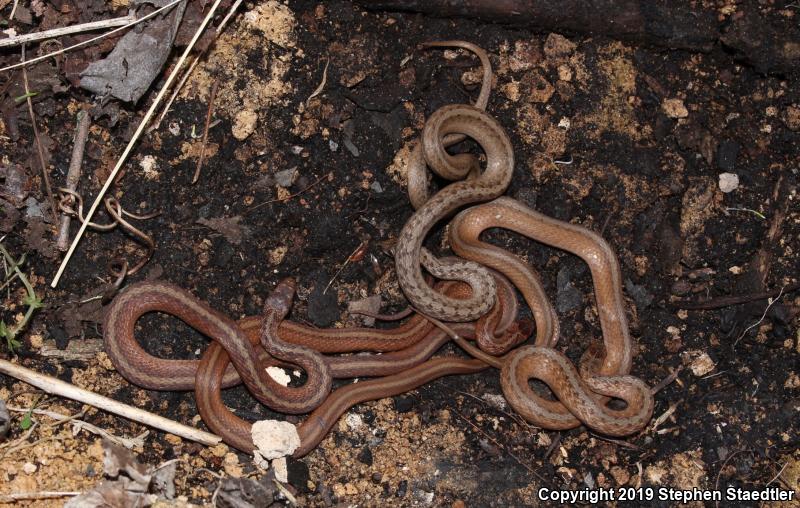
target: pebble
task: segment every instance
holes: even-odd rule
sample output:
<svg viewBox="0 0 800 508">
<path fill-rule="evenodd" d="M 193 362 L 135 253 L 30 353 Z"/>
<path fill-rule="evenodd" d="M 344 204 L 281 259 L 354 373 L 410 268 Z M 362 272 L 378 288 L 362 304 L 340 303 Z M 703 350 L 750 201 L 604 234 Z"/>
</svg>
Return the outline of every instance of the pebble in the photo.
<svg viewBox="0 0 800 508">
<path fill-rule="evenodd" d="M 570 270 L 566 266 L 562 266 L 557 275 L 557 298 L 556 305 L 559 313 L 566 313 L 579 307 L 581 303 L 582 299 L 581 293 L 577 289 L 570 280 L 571 276 Z"/>
<path fill-rule="evenodd" d="M 737 189 L 739 185 L 739 178 L 737 174 L 731 173 L 726 172 L 719 175 L 719 186 L 720 190 L 724 193 L 729 193 Z"/>
<path fill-rule="evenodd" d="M 246 109 L 238 112 L 235 117 L 232 128 L 232 135 L 238 140 L 243 140 L 250 136 L 255 130 L 258 118 L 257 113 L 252 110 Z"/>
<path fill-rule="evenodd" d="M 365 446 L 359 453 L 357 457 L 358 461 L 370 467 L 373 463 L 373 456 L 371 451 L 369 447 Z"/>
<path fill-rule="evenodd" d="M 294 182 L 297 177 L 298 173 L 297 168 L 293 167 L 285 170 L 279 171 L 275 173 L 275 182 L 280 186 L 285 188 L 289 188 Z"/>
<path fill-rule="evenodd" d="M 718 169 L 727 172 L 731 171 L 735 168 L 738 155 L 741 147 L 736 141 L 728 139 L 719 143 L 717 150 L 717 165 Z"/>
<path fill-rule="evenodd" d="M 405 497 L 408 487 L 408 481 L 406 480 L 402 480 L 398 485 L 398 487 L 396 493 L 396 497 L 401 498 Z"/>
<path fill-rule="evenodd" d="M 288 456 L 287 461 L 287 472 L 288 482 L 302 492 L 308 493 L 312 490 L 309 488 L 309 482 L 310 478 L 308 466 L 302 461 L 296 460 Z"/>
<path fill-rule="evenodd" d="M 684 103 L 681 99 L 673 98 L 675 99 L 665 99 L 662 103 L 662 109 L 669 118 L 677 119 L 678 118 L 684 118 L 688 117 L 688 111 Z"/>
</svg>

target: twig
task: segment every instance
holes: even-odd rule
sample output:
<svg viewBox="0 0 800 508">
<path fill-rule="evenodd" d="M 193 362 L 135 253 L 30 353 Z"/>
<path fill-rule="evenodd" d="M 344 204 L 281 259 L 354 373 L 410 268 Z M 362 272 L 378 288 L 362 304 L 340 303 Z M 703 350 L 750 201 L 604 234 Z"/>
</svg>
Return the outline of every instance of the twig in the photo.
<svg viewBox="0 0 800 508">
<path fill-rule="evenodd" d="M 18 6 L 19 0 L 14 0 L 14 3 L 13 3 L 11 12 L 9 17 L 9 21 L 13 21 L 16 11 Z"/>
<path fill-rule="evenodd" d="M 85 409 L 75 414 L 70 416 L 47 410 L 39 409 L 28 410 L 24 408 L 8 407 L 8 410 L 14 412 L 25 412 L 29 411 L 34 414 L 47 416 L 56 420 L 45 427 L 52 427 L 66 423 L 72 423 L 74 429 L 78 430 L 85 430 L 90 433 L 96 434 L 124 447 L 130 449 L 143 445 L 143 437 L 150 433 L 146 431 L 142 434 L 134 438 L 130 438 L 117 436 L 101 428 L 80 419 L 85 415 L 86 411 Z"/>
<path fill-rule="evenodd" d="M 66 181 L 66 188 L 71 191 L 75 192 L 81 175 L 82 163 L 85 146 L 88 136 L 90 124 L 90 116 L 87 110 L 83 110 L 78 113 L 76 131 L 72 153 Z M 69 241 L 69 231 L 71 219 L 69 214 L 62 215 L 57 244 L 57 248 L 62 251 L 67 249 Z"/>
<path fill-rule="evenodd" d="M 219 84 L 219 79 L 215 79 L 212 85 L 208 102 L 208 106 L 204 129 L 200 154 L 195 172 L 192 180 L 192 184 L 195 184 L 198 180 L 205 158 L 205 154 L 207 146 L 209 128 L 213 114 L 214 103 Z"/>
<path fill-rule="evenodd" d="M 765 220 L 766 218 L 764 215 L 757 211 L 752 209 L 747 208 L 729 207 L 728 207 L 724 209 L 726 212 L 733 211 L 739 211 L 748 212 L 753 214 L 760 218 L 760 219 Z"/>
<path fill-rule="evenodd" d="M 190 427 L 149 412 L 119 402 L 109 398 L 75 386 L 53 377 L 44 375 L 2 359 L 0 359 L 0 373 L 13 377 L 41 389 L 46 392 L 78 401 L 167 432 L 193 441 L 212 446 L 221 442 L 221 438 L 213 434 Z"/>
<path fill-rule="evenodd" d="M 82 492 L 70 491 L 40 491 L 38 492 L 30 492 L 7 494 L 0 494 L 0 502 L 5 503 L 13 503 L 17 501 L 45 499 L 54 499 L 66 497 L 72 497 L 80 495 Z"/>
<path fill-rule="evenodd" d="M 309 101 L 321 93 L 327 81 L 327 75 L 328 67 L 330 62 L 330 58 L 327 58 L 325 66 L 323 72 L 322 80 L 318 87 L 313 91 L 305 101 L 305 105 L 308 105 Z"/>
<path fill-rule="evenodd" d="M 651 394 L 654 395 L 676 380 L 678 376 L 683 369 L 683 366 L 681 365 L 667 376 L 655 386 L 651 388 Z"/>
<path fill-rule="evenodd" d="M 325 294 L 332 284 L 343 270 L 348 266 L 350 262 L 359 251 L 365 247 L 366 242 L 361 242 L 351 254 L 350 254 L 342 265 L 333 276 L 323 291 L 323 294 Z"/>
<path fill-rule="evenodd" d="M 148 131 L 149 132 L 158 128 L 170 110 L 171 106 L 195 68 L 211 46 L 210 43 L 206 49 L 197 55 L 195 57 L 177 85 L 174 89 L 172 94 L 166 102 L 161 114 Z M 215 35 L 218 36 L 227 24 L 229 20 L 242 2 L 242 0 L 236 0 L 233 4 L 224 18 L 215 31 Z"/>
<path fill-rule="evenodd" d="M 172 2 L 140 18 L 133 22 L 105 33 L 96 37 L 87 40 L 35 58 L 27 61 L 1 68 L 0 72 L 6 71 L 33 64 L 51 57 L 59 55 L 72 50 L 92 43 L 107 37 L 142 22 L 155 16 L 164 11 L 173 7 L 183 0 L 173 0 Z"/>
<path fill-rule="evenodd" d="M 259 208 L 272 203 L 279 202 L 284 202 L 289 200 L 307 191 L 316 185 L 325 178 L 330 176 L 332 172 L 329 172 L 316 179 L 315 181 L 303 189 L 295 193 L 290 195 L 283 198 L 276 198 L 253 206 L 244 212 L 249 214 Z"/>
<path fill-rule="evenodd" d="M 92 217 L 134 146 L 137 142 L 155 111 L 172 84 L 189 54 L 207 25 L 216 12 L 221 0 L 215 0 L 214 4 L 198 27 L 193 37 L 187 46 L 153 102 L 148 109 L 130 140 L 94 201 L 87 214 L 87 221 L 82 224 L 68 250 L 51 283 L 51 287 L 55 288 L 60 278 Z"/>
<path fill-rule="evenodd" d="M 553 439 L 550 445 L 545 452 L 544 457 L 543 455 L 543 460 L 548 460 L 551 455 L 560 444 L 564 433 L 560 431 L 557 431 L 555 439 Z"/>
<path fill-rule="evenodd" d="M 769 487 L 776 480 L 781 477 L 782 474 L 790 462 L 788 460 L 781 468 L 777 474 L 765 485 L 765 488 Z"/>
<path fill-rule="evenodd" d="M 721 297 L 713 298 L 701 301 L 681 301 L 673 302 L 669 304 L 672 308 L 678 309 L 695 310 L 707 310 L 714 309 L 777 297 L 782 291 L 784 294 L 796 291 L 800 288 L 800 282 L 796 282 L 785 286 L 779 289 L 743 295 Z"/>
<path fill-rule="evenodd" d="M 51 212 L 53 220 L 53 224 L 56 224 L 58 216 L 55 198 L 53 194 L 47 169 L 47 164 L 45 163 L 43 150 L 33 108 L 26 68 L 23 67 L 22 71 L 24 87 L 30 118 L 37 148 L 37 152 L 48 198 L 50 202 Z M 25 44 L 22 44 L 21 51 L 21 59 L 25 63 Z"/>
<path fill-rule="evenodd" d="M 62 27 L 44 31 L 20 35 L 0 40 L 0 48 L 13 46 L 44 39 L 49 39 L 71 34 L 92 31 L 104 28 L 109 28 L 127 25 L 138 20 L 134 15 L 130 15 L 121 17 L 75 25 L 66 27 Z"/>
<path fill-rule="evenodd" d="M 780 299 L 783 294 L 783 288 L 775 298 L 770 300 L 762 315 L 759 320 L 747 327 L 736 340 L 733 345 L 733 348 L 735 348 L 741 339 L 753 328 L 759 325 L 764 319 L 770 308 Z"/>
</svg>

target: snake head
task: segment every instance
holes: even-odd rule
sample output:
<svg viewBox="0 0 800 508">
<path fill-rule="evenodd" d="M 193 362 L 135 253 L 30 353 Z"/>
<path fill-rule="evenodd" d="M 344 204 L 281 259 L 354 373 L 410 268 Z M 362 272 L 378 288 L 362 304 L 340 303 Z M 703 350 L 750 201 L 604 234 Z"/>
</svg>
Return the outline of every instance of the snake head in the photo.
<svg viewBox="0 0 800 508">
<path fill-rule="evenodd" d="M 267 299 L 265 305 L 265 312 L 274 312 L 283 317 L 287 316 L 292 306 L 292 302 L 295 292 L 296 284 L 293 278 L 287 278 L 282 280 L 270 294 Z"/>
</svg>

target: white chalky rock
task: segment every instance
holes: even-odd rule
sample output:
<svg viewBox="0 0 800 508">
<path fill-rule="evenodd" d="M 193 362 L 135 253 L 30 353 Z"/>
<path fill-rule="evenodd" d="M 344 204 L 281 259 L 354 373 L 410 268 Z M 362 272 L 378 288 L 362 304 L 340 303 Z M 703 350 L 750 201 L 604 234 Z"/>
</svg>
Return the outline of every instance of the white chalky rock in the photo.
<svg viewBox="0 0 800 508">
<path fill-rule="evenodd" d="M 272 420 L 262 420 L 256 422 L 252 425 L 251 434 L 254 444 L 258 453 L 266 459 L 272 460 L 290 455 L 301 445 L 300 438 L 294 425 L 288 422 Z"/>
<path fill-rule="evenodd" d="M 737 174 L 731 173 L 725 173 L 719 174 L 719 186 L 720 190 L 724 193 L 728 193 L 738 188 L 739 184 L 739 179 Z"/>
<path fill-rule="evenodd" d="M 266 368 L 266 370 L 269 375 L 274 381 L 283 386 L 288 386 L 291 379 L 289 375 L 280 367 L 271 366 Z"/>
<path fill-rule="evenodd" d="M 288 483 L 288 469 L 287 462 L 285 457 L 281 457 L 272 461 L 271 464 L 275 473 L 275 478 L 280 482 L 284 483 Z"/>
</svg>

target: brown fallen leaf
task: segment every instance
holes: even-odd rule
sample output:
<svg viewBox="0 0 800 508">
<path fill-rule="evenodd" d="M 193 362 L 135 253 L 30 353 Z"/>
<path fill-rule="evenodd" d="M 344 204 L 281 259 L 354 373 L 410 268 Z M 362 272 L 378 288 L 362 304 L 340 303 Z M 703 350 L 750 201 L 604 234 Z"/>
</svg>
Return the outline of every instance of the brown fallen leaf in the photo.
<svg viewBox="0 0 800 508">
<path fill-rule="evenodd" d="M 242 217 L 237 215 L 232 217 L 223 217 L 207 219 L 203 218 L 198 219 L 197 223 L 205 226 L 221 234 L 232 244 L 239 245 L 243 238 L 251 235 L 251 229 L 247 226 L 240 224 Z"/>
</svg>

